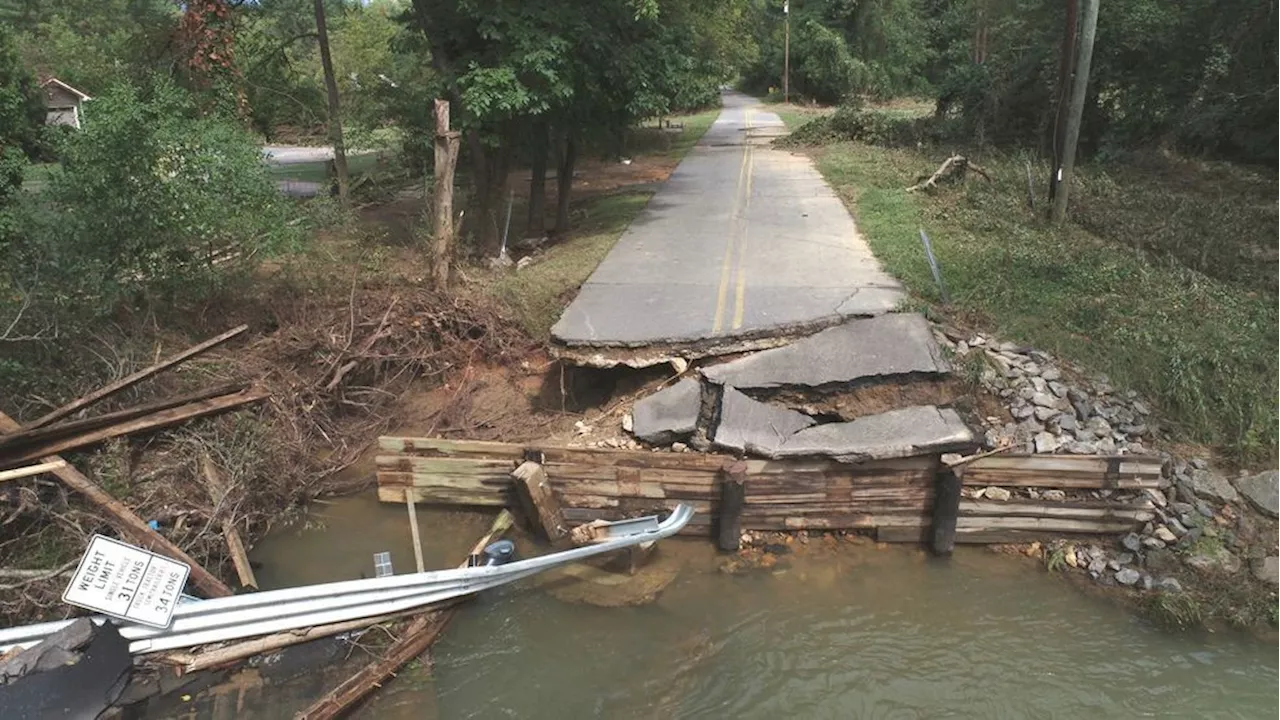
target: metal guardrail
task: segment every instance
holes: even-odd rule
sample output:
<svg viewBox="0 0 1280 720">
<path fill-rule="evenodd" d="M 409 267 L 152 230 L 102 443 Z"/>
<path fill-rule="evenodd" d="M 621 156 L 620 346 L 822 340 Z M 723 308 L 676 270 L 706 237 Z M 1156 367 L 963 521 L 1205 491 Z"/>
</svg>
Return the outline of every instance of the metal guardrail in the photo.
<svg viewBox="0 0 1280 720">
<path fill-rule="evenodd" d="M 95 622 L 116 622 L 121 635 L 130 641 L 130 653 L 141 654 L 256 636 L 400 612 L 489 589 L 585 558 L 668 537 L 682 529 L 694 515 L 691 506 L 679 505 L 660 523 L 656 517 L 619 521 L 604 542 L 510 563 L 319 584 L 180 604 L 175 610 L 171 626 L 163 629 L 94 616 Z M 0 653 L 16 646 L 31 646 L 73 621 L 65 620 L 0 630 Z"/>
</svg>

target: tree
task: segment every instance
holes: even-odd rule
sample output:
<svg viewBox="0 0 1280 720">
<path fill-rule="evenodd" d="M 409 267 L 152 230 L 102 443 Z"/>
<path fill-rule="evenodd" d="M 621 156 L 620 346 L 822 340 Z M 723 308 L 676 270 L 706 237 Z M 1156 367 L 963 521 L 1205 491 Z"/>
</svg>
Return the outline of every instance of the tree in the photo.
<svg viewBox="0 0 1280 720">
<path fill-rule="evenodd" d="M 346 208 L 350 203 L 348 170 L 342 132 L 342 123 L 338 90 L 330 51 L 323 0 L 314 0 L 314 10 L 319 47 L 323 70 L 327 97 L 329 138 L 333 148 L 335 169 L 340 203 Z"/>
</svg>

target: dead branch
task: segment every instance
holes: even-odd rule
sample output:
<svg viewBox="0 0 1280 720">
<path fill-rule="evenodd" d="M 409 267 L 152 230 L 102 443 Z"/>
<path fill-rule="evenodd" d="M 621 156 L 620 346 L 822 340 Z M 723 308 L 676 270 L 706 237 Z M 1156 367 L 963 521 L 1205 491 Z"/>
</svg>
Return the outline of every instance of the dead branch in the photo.
<svg viewBox="0 0 1280 720">
<path fill-rule="evenodd" d="M 954 155 L 947 158 L 937 170 L 926 180 L 906 189 L 908 193 L 934 188 L 942 179 L 964 180 L 967 170 L 971 169 L 991 183 L 991 178 L 985 170 L 961 155 Z"/>
</svg>

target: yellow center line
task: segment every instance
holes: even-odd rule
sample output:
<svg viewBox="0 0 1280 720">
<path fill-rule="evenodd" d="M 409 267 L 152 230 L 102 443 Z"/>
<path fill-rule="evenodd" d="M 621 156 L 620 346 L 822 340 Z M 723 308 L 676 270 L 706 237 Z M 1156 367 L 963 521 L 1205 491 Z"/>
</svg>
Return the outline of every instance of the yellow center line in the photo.
<svg viewBox="0 0 1280 720">
<path fill-rule="evenodd" d="M 749 186 L 750 180 L 751 146 L 744 143 L 744 150 L 731 210 L 730 226 L 725 250 L 714 318 L 712 333 L 717 334 L 723 329 L 726 302 L 728 298 L 728 292 L 734 269 L 733 255 L 744 200 L 743 186 Z M 747 129 L 751 129 L 750 108 L 744 110 L 744 123 Z M 739 285 L 743 282 L 739 276 Z"/>
<path fill-rule="evenodd" d="M 754 163 L 754 154 L 748 145 L 748 159 L 746 173 L 746 185 L 742 210 L 741 231 L 738 254 L 735 310 L 732 327 L 735 331 L 741 327 L 744 320 L 746 279 L 745 257 L 747 252 L 747 236 L 749 228 L 746 216 L 750 206 Z"/>
</svg>

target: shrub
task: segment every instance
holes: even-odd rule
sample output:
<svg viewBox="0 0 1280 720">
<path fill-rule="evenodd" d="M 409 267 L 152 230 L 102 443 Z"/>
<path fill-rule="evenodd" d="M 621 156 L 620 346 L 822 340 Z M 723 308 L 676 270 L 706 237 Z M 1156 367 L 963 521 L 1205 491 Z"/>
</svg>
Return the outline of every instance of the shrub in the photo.
<svg viewBox="0 0 1280 720">
<path fill-rule="evenodd" d="M 130 85 L 118 86 L 96 98 L 87 112 L 82 131 L 70 136 L 62 149 L 63 169 L 52 177 L 44 202 L 43 222 L 32 220 L 21 248 L 25 266 L 43 270 L 47 287 L 51 278 L 60 303 L 111 310 L 126 298 L 139 298 L 158 291 L 168 296 L 206 291 L 248 260 L 296 238 L 291 206 L 279 194 L 253 138 L 233 120 L 217 116 L 199 116 L 190 95 L 170 84 L 159 85 L 146 97 Z"/>
</svg>

